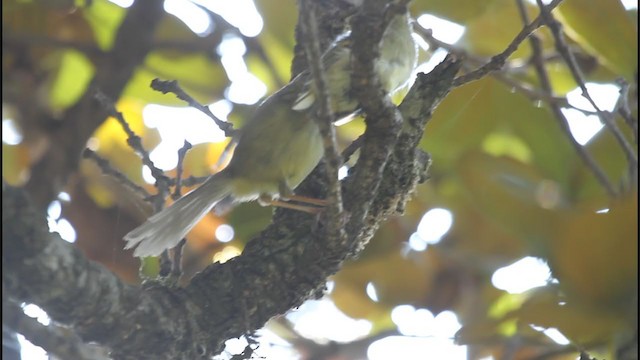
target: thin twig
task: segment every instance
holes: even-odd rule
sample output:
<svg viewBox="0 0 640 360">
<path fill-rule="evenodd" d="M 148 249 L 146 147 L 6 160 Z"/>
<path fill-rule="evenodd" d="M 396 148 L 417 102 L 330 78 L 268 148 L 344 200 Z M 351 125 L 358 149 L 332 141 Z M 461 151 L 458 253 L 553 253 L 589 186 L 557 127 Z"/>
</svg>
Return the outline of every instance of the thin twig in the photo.
<svg viewBox="0 0 640 360">
<path fill-rule="evenodd" d="M 570 51 L 563 34 L 560 23 L 554 17 L 551 13 L 551 9 L 544 5 L 541 0 L 536 0 L 541 12 L 541 16 L 551 31 L 555 42 L 556 51 L 561 55 L 582 92 L 582 96 L 586 99 L 596 111 L 601 121 L 613 135 L 620 145 L 628 160 L 633 166 L 637 167 L 638 161 L 635 151 L 613 120 L 611 116 L 602 111 L 597 105 L 586 88 L 584 76 L 572 52 Z"/>
<path fill-rule="evenodd" d="M 307 60 L 313 80 L 316 96 L 313 116 L 318 116 L 315 120 L 318 124 L 323 140 L 325 152 L 325 169 L 327 180 L 331 223 L 336 225 L 334 230 L 341 232 L 341 237 L 345 238 L 339 219 L 343 210 L 341 189 L 338 177 L 338 171 L 342 161 L 337 149 L 335 130 L 333 126 L 334 115 L 331 108 L 330 99 L 322 61 L 317 29 L 317 22 L 313 2 L 306 0 L 301 2 L 300 13 L 307 20 L 300 22 L 302 32 L 306 41 L 304 41 Z"/>
<path fill-rule="evenodd" d="M 138 185 L 131 181 L 128 177 L 118 170 L 112 167 L 107 159 L 103 158 L 94 151 L 88 148 L 86 148 L 83 153 L 83 157 L 89 159 L 93 160 L 96 164 L 102 171 L 106 175 L 110 175 L 126 187 L 132 190 L 136 193 L 140 195 L 144 199 L 148 199 L 152 196 L 145 188 Z"/>
<path fill-rule="evenodd" d="M 155 90 L 165 94 L 170 92 L 176 95 L 180 99 L 186 102 L 190 106 L 199 110 L 212 119 L 216 124 L 225 134 L 225 136 L 230 137 L 234 135 L 233 125 L 220 119 L 212 113 L 208 107 L 201 104 L 183 90 L 178 84 L 177 80 L 167 81 L 156 79 L 151 81 L 151 87 Z"/>
<path fill-rule="evenodd" d="M 159 266 L 158 277 L 170 283 L 173 279 L 170 278 L 172 266 L 171 258 L 168 249 L 165 249 L 161 254 L 159 261 Z"/>
<path fill-rule="evenodd" d="M 618 112 L 632 131 L 635 146 L 639 145 L 638 144 L 638 123 L 637 119 L 633 116 L 629 106 L 628 100 L 630 87 L 627 81 L 622 78 L 616 79 L 616 83 L 620 86 L 620 95 L 616 104 L 614 112 Z"/>
<path fill-rule="evenodd" d="M 587 115 L 595 115 L 596 112 L 580 108 L 570 104 L 565 97 L 554 96 L 534 88 L 521 81 L 519 81 L 509 76 L 510 71 L 504 69 L 512 68 L 507 65 L 503 69 L 487 74 L 504 83 L 533 101 L 540 101 L 550 103 L 556 103 L 562 107 L 572 108 Z M 414 30 L 420 36 L 433 48 L 441 48 L 452 54 L 466 60 L 463 66 L 466 70 L 471 71 L 473 66 L 479 66 L 488 62 L 486 58 L 471 54 L 459 47 L 449 44 L 438 39 L 433 36 L 432 31 L 421 26 L 415 22 Z"/>
<path fill-rule="evenodd" d="M 187 152 L 193 147 L 186 139 L 182 148 L 178 152 L 177 174 L 175 180 L 175 188 L 172 197 L 175 201 L 181 197 L 183 168 L 184 159 Z M 183 238 L 173 250 L 173 255 L 171 259 L 171 270 L 169 275 L 172 281 L 177 282 L 182 273 L 181 261 L 183 248 L 186 242 L 187 241 Z"/>
<path fill-rule="evenodd" d="M 364 135 L 361 135 L 353 141 L 344 149 L 341 155 L 342 155 L 342 159 L 343 163 L 346 163 L 349 159 L 362 145 L 364 139 Z"/>
<path fill-rule="evenodd" d="M 170 276 L 175 285 L 182 274 L 182 256 L 184 247 L 186 243 L 186 239 L 184 238 L 180 240 L 177 246 L 173 248 L 173 255 L 171 272 Z"/>
<path fill-rule="evenodd" d="M 637 148 L 638 144 L 638 134 L 637 119 L 633 116 L 629 107 L 628 99 L 629 97 L 629 84 L 624 79 L 620 78 L 616 82 L 620 87 L 620 94 L 617 102 L 615 106 L 614 113 L 618 113 L 624 120 L 627 125 L 631 130 L 635 147 Z M 637 183 L 638 177 L 638 166 L 630 162 L 628 166 L 629 178 L 629 183 L 630 189 Z"/>
<path fill-rule="evenodd" d="M 104 93 L 97 91 L 95 97 L 108 113 L 118 121 L 127 135 L 127 144 L 142 158 L 143 164 L 149 167 L 152 175 L 156 180 L 156 186 L 160 192 L 168 192 L 170 181 L 163 171 L 155 166 L 153 162 L 150 158 L 149 152 L 143 147 L 141 138 L 133 131 L 121 112 L 118 112 L 114 105 L 113 101 L 107 97 Z M 162 196 L 162 203 L 164 203 L 164 198 L 167 196 Z"/>
<path fill-rule="evenodd" d="M 175 180 L 175 188 L 172 197 L 175 201 L 182 196 L 181 192 L 182 188 L 182 184 L 183 166 L 184 159 L 188 150 L 189 150 L 193 147 L 189 142 L 185 140 L 182 148 L 178 150 L 178 155 L 177 174 Z"/>
<path fill-rule="evenodd" d="M 160 212 L 164 206 L 172 182 L 170 178 L 166 176 L 162 170 L 156 167 L 151 159 L 148 151 L 143 147 L 141 138 L 135 134 L 122 114 L 116 110 L 114 103 L 106 95 L 97 90 L 95 97 L 98 101 L 105 109 L 109 115 L 115 118 L 120 124 L 127 135 L 127 144 L 142 158 L 142 162 L 150 168 L 152 175 L 156 181 L 155 185 L 157 190 L 157 194 L 147 198 L 152 204 L 154 213 Z M 171 267 L 168 255 L 164 250 L 160 260 L 160 269 L 159 274 L 163 277 L 169 275 Z M 141 262 L 140 273 L 141 277 L 145 276 L 143 272 L 143 265 Z"/>
<path fill-rule="evenodd" d="M 561 129 L 579 156 L 585 164 L 593 173 L 596 178 L 611 196 L 615 196 L 616 192 L 613 186 L 602 169 L 598 165 L 595 161 L 583 146 L 579 144 L 572 134 L 566 117 L 562 111 L 559 105 L 552 103 L 548 103 L 553 114 L 558 121 Z M 548 94 L 552 94 L 552 88 L 544 62 L 542 47 L 538 38 L 534 33 L 528 38 L 532 48 L 531 62 L 533 63 L 541 85 L 542 90 Z M 528 17 L 524 3 L 520 0 L 516 0 L 521 18 L 524 24 L 528 24 Z M 536 19 L 541 19 L 543 15 L 541 15 Z"/>
<path fill-rule="evenodd" d="M 564 37 L 560 23 L 554 18 L 549 9 L 543 4 L 541 0 L 536 0 L 540 8 L 541 14 L 548 26 L 555 41 L 556 49 L 564 60 L 578 86 L 582 92 L 582 96 L 587 100 L 596 111 L 601 122 L 609 129 L 627 157 L 628 161 L 634 166 L 638 167 L 638 158 L 633 148 L 610 116 L 600 109 L 589 93 L 585 84 L 584 76 L 573 53 L 569 50 L 569 46 Z"/>
<path fill-rule="evenodd" d="M 454 82 L 454 86 L 459 86 L 482 78 L 488 74 L 499 70 L 503 68 L 507 60 L 518 48 L 521 43 L 525 40 L 536 30 L 544 24 L 542 15 L 539 15 L 534 21 L 527 25 L 520 31 L 503 52 L 492 57 L 490 61 L 476 70 L 456 78 Z M 553 0 L 547 7 L 549 11 L 559 5 L 563 0 Z"/>
<path fill-rule="evenodd" d="M 530 86 L 523 82 L 514 79 L 501 72 L 494 72 L 492 76 L 513 88 L 533 101 L 551 103 L 555 104 L 561 107 L 573 109 L 581 112 L 587 116 L 596 114 L 596 112 L 581 108 L 570 104 L 566 97 L 554 96 L 554 95 L 537 89 Z"/>
</svg>

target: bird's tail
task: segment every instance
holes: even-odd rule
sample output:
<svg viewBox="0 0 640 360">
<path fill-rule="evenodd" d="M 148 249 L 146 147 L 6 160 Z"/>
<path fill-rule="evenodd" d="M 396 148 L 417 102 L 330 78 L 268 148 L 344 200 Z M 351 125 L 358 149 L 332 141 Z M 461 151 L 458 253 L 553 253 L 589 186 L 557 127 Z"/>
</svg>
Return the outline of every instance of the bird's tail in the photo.
<svg viewBox="0 0 640 360">
<path fill-rule="evenodd" d="M 137 257 L 158 256 L 165 250 L 175 247 L 198 222 L 221 200 L 230 194 L 230 182 L 225 173 L 221 172 L 210 177 L 206 182 L 196 189 L 188 193 L 166 208 L 151 217 L 143 224 L 125 235 L 124 239 L 127 243 L 125 249 L 136 247 L 133 255 Z"/>
</svg>

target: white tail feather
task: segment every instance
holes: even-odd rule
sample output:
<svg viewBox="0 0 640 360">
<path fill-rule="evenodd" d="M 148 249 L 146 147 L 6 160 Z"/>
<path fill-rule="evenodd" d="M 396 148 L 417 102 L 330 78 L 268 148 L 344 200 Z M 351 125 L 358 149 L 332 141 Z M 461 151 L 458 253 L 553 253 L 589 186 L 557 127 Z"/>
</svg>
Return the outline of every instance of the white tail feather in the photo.
<svg viewBox="0 0 640 360">
<path fill-rule="evenodd" d="M 137 257 L 158 256 L 165 250 L 175 247 L 179 242 L 218 202 L 230 194 L 229 178 L 223 173 L 219 173 L 209 178 L 204 184 L 180 198 L 174 203 L 151 217 L 143 224 L 125 235 L 124 239 L 127 243 L 125 249 L 136 247 L 133 255 Z"/>
</svg>

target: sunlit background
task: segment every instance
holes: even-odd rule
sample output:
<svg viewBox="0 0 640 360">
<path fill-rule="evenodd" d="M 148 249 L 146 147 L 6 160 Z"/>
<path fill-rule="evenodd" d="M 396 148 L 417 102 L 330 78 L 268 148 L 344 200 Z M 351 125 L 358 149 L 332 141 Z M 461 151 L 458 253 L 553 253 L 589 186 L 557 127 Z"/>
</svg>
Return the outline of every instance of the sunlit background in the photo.
<svg viewBox="0 0 640 360">
<path fill-rule="evenodd" d="M 400 359 L 415 359 L 417 354 L 429 354 L 431 359 L 467 359 L 467 347 L 454 344 L 453 337 L 461 326 L 454 312 L 445 311 L 435 316 L 428 310 L 400 304 L 391 311 L 391 318 L 397 327 L 397 333 L 382 338 L 370 344 L 367 353 L 369 360 Z M 172 107 L 150 104 L 142 111 L 146 126 L 157 129 L 163 141 L 151 152 L 151 159 L 160 169 L 169 170 L 176 168 L 178 150 L 186 139 L 193 145 L 224 140 L 223 132 L 207 117 L 195 109 L 182 107 Z M 328 296 L 320 300 L 312 300 L 286 315 L 298 333 L 319 343 L 355 341 L 368 335 L 373 327 L 368 320 L 354 320 L 341 313 Z M 165 10 L 180 18 L 194 33 L 205 35 L 213 30 L 208 14 L 193 3 L 201 5 L 222 16 L 241 31 L 243 35 L 251 37 L 259 35 L 264 23 L 251 0 L 226 1 L 222 0 L 165 0 Z M 234 36 L 227 36 L 217 50 L 231 83 L 226 92 L 226 99 L 209 105 L 212 112 L 224 121 L 235 104 L 254 104 L 266 95 L 267 87 L 259 79 L 249 72 L 243 58 L 246 48 L 242 40 Z M 555 281 L 550 276 L 550 269 L 542 259 L 527 257 L 497 270 L 492 277 L 494 287 L 516 295 Z M 457 219 L 448 209 L 434 208 L 425 213 L 414 232 L 406 241 L 406 253 L 425 251 L 430 245 L 437 244 Z M 570 123 L 572 134 L 580 144 L 586 144 L 603 126 L 596 116 L 588 116 L 578 110 L 566 108 L 564 112 Z M 433 30 L 434 37 L 449 44 L 455 44 L 465 32 L 465 27 L 426 13 L 417 18 L 418 24 Z M 287 342 L 270 330 L 260 330 L 261 345 L 255 354 L 271 359 L 296 359 L 296 353 Z M 77 236 L 70 222 L 61 217 L 61 202 L 69 201 L 69 194 L 61 193 L 58 200 L 51 203 L 48 210 L 49 229 L 53 232 L 57 232 L 67 241 L 74 242 Z M 621 90 L 616 85 L 588 83 L 587 88 L 601 110 L 612 111 Z M 20 143 L 22 138 L 12 119 L 4 118 L 2 122 L 3 143 L 14 145 Z M 23 359 L 36 360 L 48 358 L 45 352 L 19 335 Z M 230 339 L 220 359 L 230 359 L 231 355 L 241 353 L 247 344 L 246 339 Z M 581 95 L 581 91 L 577 88 L 566 96 L 573 107 L 593 111 L 590 105 Z M 49 323 L 48 315 L 35 305 L 25 303 L 23 307 L 26 314 L 45 324 Z M 445 50 L 437 49 L 429 60 L 418 67 L 417 72 L 429 71 L 445 57 Z M 219 241 L 227 242 L 233 239 L 234 231 L 229 225 L 219 225 L 215 234 Z M 569 344 L 568 340 L 556 329 L 536 328 L 558 344 Z M 365 291 L 372 301 L 378 301 L 375 283 L 369 283 Z M 144 167 L 143 178 L 151 184 L 155 182 L 148 169 Z M 120 6 L 129 7 L 134 0 L 110 0 Z M 637 8 L 637 1 L 625 0 L 625 8 Z M 428 45 L 420 40 L 422 50 L 428 50 Z M 331 293 L 332 284 L 329 280 L 327 293 Z M 233 251 L 225 257 L 238 255 Z"/>
</svg>

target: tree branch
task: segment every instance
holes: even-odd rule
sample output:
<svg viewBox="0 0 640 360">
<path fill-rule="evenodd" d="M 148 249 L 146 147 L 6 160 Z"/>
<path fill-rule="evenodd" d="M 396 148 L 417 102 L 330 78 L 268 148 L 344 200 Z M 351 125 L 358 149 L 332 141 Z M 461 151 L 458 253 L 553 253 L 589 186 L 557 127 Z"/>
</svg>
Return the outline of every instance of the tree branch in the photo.
<svg viewBox="0 0 640 360">
<path fill-rule="evenodd" d="M 311 0 L 303 0 L 300 5 L 300 16 L 302 20 L 299 24 L 305 40 L 305 52 L 315 90 L 317 105 L 317 111 L 310 115 L 315 117 L 323 139 L 324 147 L 324 164 L 328 194 L 327 199 L 329 203 L 326 220 L 330 226 L 329 233 L 334 237 L 343 241 L 345 234 L 343 230 L 343 203 L 341 189 L 338 178 L 338 171 L 342 163 L 337 147 L 336 133 L 333 125 L 334 117 L 331 106 L 328 87 L 321 58 L 320 41 L 317 29 L 316 7 Z"/>
<path fill-rule="evenodd" d="M 148 359 L 203 358 L 220 352 L 225 340 L 261 327 L 273 316 L 284 313 L 310 297 L 321 295 L 326 278 L 337 271 L 355 245 L 366 242 L 385 218 L 401 210 L 417 182 L 423 181 L 429 158 L 417 148 L 427 120 L 437 104 L 448 92 L 461 62 L 449 58 L 428 75 L 421 74 L 400 108 L 406 122 L 399 137 L 404 140 L 394 146 L 380 182 L 379 191 L 374 193 L 350 180 L 345 185 L 345 194 L 365 193 L 374 200 L 365 220 L 352 225 L 347 244 L 328 237 L 322 224 L 317 225 L 314 217 L 303 213 L 281 209 L 276 211 L 275 222 L 247 245 L 242 255 L 222 264 L 213 264 L 194 277 L 189 285 L 183 289 L 148 283 L 141 289 L 123 284 L 109 271 L 89 261 L 72 245 L 61 240 L 57 234 L 49 234 L 43 214 L 36 210 L 21 190 L 3 185 L 3 280 L 7 294 L 17 300 L 38 304 L 56 321 L 73 326 L 84 342 L 93 341 L 111 348 L 115 359 Z M 325 176 L 320 166 L 305 183 L 314 185 Z"/>
</svg>

